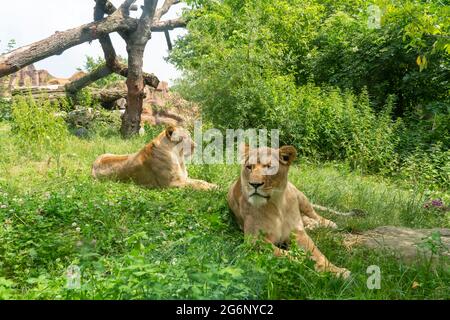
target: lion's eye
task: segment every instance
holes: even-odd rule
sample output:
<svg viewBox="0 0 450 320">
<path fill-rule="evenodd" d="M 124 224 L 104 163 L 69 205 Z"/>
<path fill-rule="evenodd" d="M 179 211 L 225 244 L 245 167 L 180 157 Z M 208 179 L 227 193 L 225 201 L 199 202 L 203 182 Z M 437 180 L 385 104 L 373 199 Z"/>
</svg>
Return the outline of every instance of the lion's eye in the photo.
<svg viewBox="0 0 450 320">
<path fill-rule="evenodd" d="M 250 169 L 251 171 L 252 167 L 251 165 L 247 165 L 246 167 L 249 171 Z"/>
</svg>

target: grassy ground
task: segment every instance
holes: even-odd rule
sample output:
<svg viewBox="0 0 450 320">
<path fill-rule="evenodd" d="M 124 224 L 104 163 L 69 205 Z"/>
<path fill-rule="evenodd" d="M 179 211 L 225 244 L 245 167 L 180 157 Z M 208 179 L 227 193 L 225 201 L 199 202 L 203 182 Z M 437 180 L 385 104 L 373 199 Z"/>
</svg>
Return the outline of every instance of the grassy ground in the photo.
<svg viewBox="0 0 450 320">
<path fill-rule="evenodd" d="M 424 261 L 412 266 L 401 263 L 392 256 L 358 247 L 347 249 L 342 244 L 346 233 L 386 225 L 399 225 L 413 227 L 450 227 L 449 216 L 437 211 L 423 209 L 424 195 L 375 177 L 366 177 L 347 171 L 342 165 L 297 163 L 290 172 L 290 180 L 314 202 L 341 210 L 359 208 L 368 214 L 363 217 L 335 217 L 325 214 L 339 224 L 340 230 L 318 230 L 310 234 L 331 262 L 352 270 L 352 278 L 348 281 L 339 280 L 330 275 L 315 273 L 311 261 L 303 259 L 303 253 L 293 248 L 301 263 L 272 257 L 269 249 L 263 246 L 256 250 L 245 242 L 226 204 L 227 187 L 239 174 L 239 167 L 222 165 L 190 166 L 190 176 L 220 184 L 220 190 L 205 192 L 186 189 L 148 190 L 129 184 L 96 182 L 90 176 L 90 166 L 96 156 L 104 152 L 121 153 L 134 152 L 146 142 L 140 137 L 126 142 L 115 136 L 81 141 L 72 135 L 63 153 L 59 174 L 55 162 L 42 152 L 31 158 L 18 149 L 11 136 L 8 124 L 2 123 L 0 130 L 0 298 L 63 299 L 174 299 L 183 298 L 202 299 L 221 298 L 293 299 L 450 299 L 450 270 L 442 266 L 432 268 Z M 372 264 L 381 268 L 381 290 L 368 290 L 366 283 L 368 275 L 366 270 Z M 81 267 L 81 287 L 73 290 L 67 287 L 67 269 L 71 264 Z"/>
</svg>

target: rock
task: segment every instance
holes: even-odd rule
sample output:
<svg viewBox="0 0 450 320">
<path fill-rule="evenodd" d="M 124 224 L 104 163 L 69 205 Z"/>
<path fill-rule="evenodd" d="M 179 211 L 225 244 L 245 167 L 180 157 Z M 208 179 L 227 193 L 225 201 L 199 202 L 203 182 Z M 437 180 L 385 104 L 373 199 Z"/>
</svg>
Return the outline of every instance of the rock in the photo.
<svg viewBox="0 0 450 320">
<path fill-rule="evenodd" d="M 33 64 L 27 66 L 14 73 L 10 76 L 8 86 L 8 90 L 10 91 L 18 87 L 39 87 L 49 85 L 63 85 L 80 78 L 87 74 L 82 71 L 76 71 L 69 79 L 63 78 L 58 78 L 53 76 L 46 70 L 37 70 Z"/>
<path fill-rule="evenodd" d="M 68 113 L 67 117 L 67 121 L 71 126 L 76 127 L 88 127 L 93 120 L 95 116 L 94 112 L 93 112 L 92 108 L 87 108 L 79 106 L 75 106 L 74 110 Z"/>
<path fill-rule="evenodd" d="M 156 91 L 160 91 L 166 93 L 169 91 L 169 86 L 167 82 L 165 81 L 160 81 L 156 89 Z"/>
<path fill-rule="evenodd" d="M 89 132 L 86 128 L 82 127 L 79 128 L 78 128 L 74 131 L 74 135 L 80 138 L 85 138 L 89 136 Z"/>
<path fill-rule="evenodd" d="M 127 101 L 125 98 L 121 98 L 119 99 L 114 102 L 114 106 L 113 109 L 117 109 L 122 110 L 126 109 Z"/>
<path fill-rule="evenodd" d="M 350 248 L 356 245 L 361 245 L 371 249 L 379 249 L 386 250 L 393 253 L 398 257 L 405 262 L 410 263 L 417 261 L 422 258 L 437 260 L 438 254 L 450 258 L 450 229 L 441 228 L 425 229 L 412 229 L 403 227 L 389 226 L 382 226 L 371 230 L 365 231 L 359 234 L 354 234 L 348 235 L 344 241 L 344 245 Z"/>
</svg>

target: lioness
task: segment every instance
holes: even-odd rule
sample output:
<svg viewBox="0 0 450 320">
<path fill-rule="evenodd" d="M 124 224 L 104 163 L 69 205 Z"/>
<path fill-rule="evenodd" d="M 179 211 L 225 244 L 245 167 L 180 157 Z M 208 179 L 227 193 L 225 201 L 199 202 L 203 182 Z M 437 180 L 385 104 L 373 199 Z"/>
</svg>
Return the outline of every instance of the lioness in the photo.
<svg viewBox="0 0 450 320">
<path fill-rule="evenodd" d="M 227 199 L 228 203 L 245 235 L 256 236 L 262 231 L 265 240 L 273 245 L 275 255 L 282 255 L 289 256 L 288 251 L 278 248 L 276 244 L 288 243 L 293 232 L 298 245 L 311 253 L 317 271 L 329 271 L 345 278 L 351 274 L 347 269 L 337 267 L 330 263 L 325 256 L 321 253 L 305 230 L 305 225 L 312 227 L 319 226 L 336 227 L 335 223 L 318 215 L 304 194 L 297 189 L 292 183 L 288 182 L 288 171 L 297 154 L 296 149 L 291 146 L 284 146 L 279 149 L 266 148 L 250 149 L 247 144 L 244 153 L 244 161 L 239 179 L 233 183 L 229 190 Z"/>
<path fill-rule="evenodd" d="M 108 179 L 119 181 L 131 181 L 137 184 L 147 187 L 181 187 L 190 186 L 196 189 L 201 189 L 205 190 L 215 188 L 216 185 L 200 180 L 190 179 L 185 166 L 184 157 L 191 156 L 195 148 L 195 144 L 192 140 L 188 131 L 182 128 L 173 126 L 169 126 L 147 145 L 136 153 L 129 155 L 124 155 L 104 154 L 98 157 L 93 164 L 92 169 L 92 176 L 100 180 Z"/>
</svg>

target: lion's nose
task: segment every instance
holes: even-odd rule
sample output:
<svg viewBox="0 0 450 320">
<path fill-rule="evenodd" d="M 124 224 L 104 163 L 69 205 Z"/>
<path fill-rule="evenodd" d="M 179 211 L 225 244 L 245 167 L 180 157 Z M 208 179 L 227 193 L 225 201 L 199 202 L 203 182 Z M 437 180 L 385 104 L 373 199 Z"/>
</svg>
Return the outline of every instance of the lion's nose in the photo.
<svg viewBox="0 0 450 320">
<path fill-rule="evenodd" d="M 265 183 L 263 182 L 249 182 L 249 184 L 255 188 L 255 190 L 259 187 L 263 185 Z"/>
</svg>

